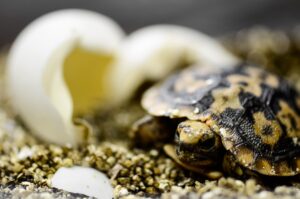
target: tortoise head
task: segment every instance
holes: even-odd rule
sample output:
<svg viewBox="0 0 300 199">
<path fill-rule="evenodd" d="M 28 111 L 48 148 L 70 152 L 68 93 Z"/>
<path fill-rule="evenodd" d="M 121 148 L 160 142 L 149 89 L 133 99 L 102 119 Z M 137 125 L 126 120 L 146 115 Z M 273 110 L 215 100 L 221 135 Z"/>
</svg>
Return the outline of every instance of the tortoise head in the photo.
<svg viewBox="0 0 300 199">
<path fill-rule="evenodd" d="M 175 139 L 176 147 L 176 151 L 178 158 L 182 161 L 192 165 L 207 165 L 213 163 L 219 162 L 222 158 L 219 157 L 223 147 L 221 143 L 221 140 L 218 134 L 211 129 L 208 125 L 199 121 L 187 120 L 180 123 L 177 128 Z"/>
</svg>

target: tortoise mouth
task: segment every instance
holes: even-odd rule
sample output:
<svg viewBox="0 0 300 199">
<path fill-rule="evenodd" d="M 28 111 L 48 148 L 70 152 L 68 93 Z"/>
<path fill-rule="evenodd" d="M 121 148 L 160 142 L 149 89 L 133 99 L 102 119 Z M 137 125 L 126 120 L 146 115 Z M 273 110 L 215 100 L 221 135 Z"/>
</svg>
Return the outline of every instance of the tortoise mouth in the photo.
<svg viewBox="0 0 300 199">
<path fill-rule="evenodd" d="M 168 146 L 168 150 L 166 150 L 166 146 L 164 149 L 167 155 L 177 161 L 175 162 L 179 162 L 179 161 L 186 164 L 194 166 L 209 166 L 214 164 L 215 162 L 214 160 L 209 157 L 198 155 L 196 158 L 195 154 L 186 152 L 182 153 L 180 152 L 182 151 L 178 151 L 178 147 L 170 144 Z"/>
<path fill-rule="evenodd" d="M 222 175 L 222 173 L 218 171 L 211 170 L 212 161 L 210 160 L 205 161 L 200 164 L 190 164 L 190 162 L 185 162 L 180 160 L 178 157 L 176 153 L 175 146 L 171 144 L 167 144 L 164 146 L 164 150 L 168 156 L 169 156 L 177 163 L 183 167 L 191 171 L 198 173 L 211 179 L 217 179 L 221 177 Z"/>
<path fill-rule="evenodd" d="M 213 165 L 217 164 L 222 158 L 220 158 L 221 154 L 220 151 L 212 150 L 214 151 L 206 151 L 200 150 L 194 145 L 190 145 L 182 143 L 180 144 L 176 144 L 175 149 L 177 157 L 180 161 L 185 162 L 191 165 L 198 165 L 200 166 Z"/>
</svg>

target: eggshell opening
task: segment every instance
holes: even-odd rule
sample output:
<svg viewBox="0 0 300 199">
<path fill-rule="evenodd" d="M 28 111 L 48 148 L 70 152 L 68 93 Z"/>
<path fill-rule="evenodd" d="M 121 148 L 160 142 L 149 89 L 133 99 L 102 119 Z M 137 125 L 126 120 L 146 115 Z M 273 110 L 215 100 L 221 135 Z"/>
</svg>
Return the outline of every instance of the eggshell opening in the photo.
<svg viewBox="0 0 300 199">
<path fill-rule="evenodd" d="M 85 80 L 89 80 L 86 74 L 90 75 L 90 63 L 96 65 L 94 71 L 99 69 L 94 77 L 100 75 L 97 79 L 101 79 L 101 73 L 105 73 L 104 68 L 107 68 L 106 62 L 102 60 L 98 62 L 93 60 L 94 57 L 100 57 L 113 56 L 121 41 L 124 35 L 120 27 L 112 20 L 102 15 L 90 11 L 74 9 L 53 12 L 39 18 L 30 24 L 22 31 L 13 44 L 9 54 L 6 73 L 7 92 L 13 106 L 31 130 L 39 137 L 49 142 L 53 142 L 59 144 L 70 144 L 74 145 L 82 141 L 83 133 L 88 127 L 80 122 L 79 126 L 73 123 L 73 116 L 76 111 L 82 111 L 92 107 L 99 98 L 101 87 L 99 92 L 95 92 L 96 96 L 89 96 L 83 99 L 84 104 L 71 97 L 77 97 L 81 89 L 94 91 L 86 85 L 90 87 L 91 83 L 86 83 Z M 81 84 L 86 86 L 78 88 L 74 90 L 74 87 Z"/>
<path fill-rule="evenodd" d="M 73 100 L 73 116 L 82 115 L 88 113 L 97 108 L 109 105 L 110 101 L 109 97 L 110 95 L 110 90 L 111 86 L 107 84 L 109 76 L 109 74 L 112 69 L 112 65 L 114 58 L 112 54 L 108 54 L 102 53 L 102 54 L 78 47 L 74 47 L 64 61 L 64 79 Z"/>
</svg>

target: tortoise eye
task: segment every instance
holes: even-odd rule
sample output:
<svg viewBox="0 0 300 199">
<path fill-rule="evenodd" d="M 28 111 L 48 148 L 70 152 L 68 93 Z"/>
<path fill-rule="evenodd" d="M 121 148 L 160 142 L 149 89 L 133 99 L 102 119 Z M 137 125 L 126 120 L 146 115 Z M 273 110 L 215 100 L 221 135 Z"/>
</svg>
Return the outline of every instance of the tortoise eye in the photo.
<svg viewBox="0 0 300 199">
<path fill-rule="evenodd" d="M 206 139 L 205 141 L 200 141 L 198 144 L 200 149 L 207 151 L 211 149 L 215 146 L 215 137 L 211 137 L 213 138 Z"/>
</svg>

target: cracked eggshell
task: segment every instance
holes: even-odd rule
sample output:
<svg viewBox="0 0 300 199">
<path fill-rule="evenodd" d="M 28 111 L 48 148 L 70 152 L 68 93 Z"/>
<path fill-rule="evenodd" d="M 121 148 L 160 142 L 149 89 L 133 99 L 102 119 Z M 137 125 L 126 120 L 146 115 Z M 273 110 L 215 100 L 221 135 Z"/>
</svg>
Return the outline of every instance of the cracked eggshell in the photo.
<svg viewBox="0 0 300 199">
<path fill-rule="evenodd" d="M 75 125 L 73 120 L 74 110 L 74 100 L 64 78 L 64 63 L 67 56 L 71 53 L 74 48 L 80 48 L 100 55 L 105 54 L 113 55 L 119 46 L 124 34 L 121 28 L 111 19 L 100 14 L 91 11 L 76 9 L 70 9 L 52 12 L 41 17 L 29 24 L 19 35 L 13 44 L 8 57 L 6 76 L 6 87 L 8 96 L 15 111 L 20 115 L 32 132 L 41 138 L 46 141 L 64 145 L 65 144 L 70 144 L 74 145 L 82 140 L 82 135 L 85 131 L 87 126 L 83 121 L 77 120 Z M 88 70 L 88 59 L 81 69 L 83 72 Z"/>
<path fill-rule="evenodd" d="M 196 63 L 207 64 L 217 67 L 229 67 L 233 66 L 239 62 L 239 60 L 214 39 L 196 30 L 176 25 L 153 25 L 138 30 L 129 35 L 120 47 L 116 62 L 115 71 L 111 74 L 114 76 L 110 79 L 114 82 L 111 84 L 117 87 L 114 89 L 119 96 L 114 99 L 121 101 L 130 98 L 139 85 L 140 85 L 146 80 L 156 81 L 164 77 L 176 68 L 183 64 L 192 64 Z"/>
</svg>

